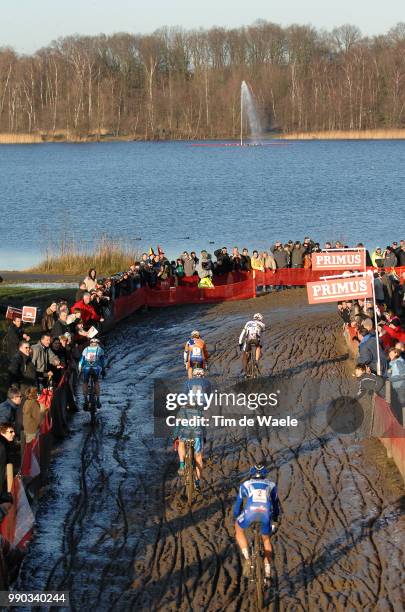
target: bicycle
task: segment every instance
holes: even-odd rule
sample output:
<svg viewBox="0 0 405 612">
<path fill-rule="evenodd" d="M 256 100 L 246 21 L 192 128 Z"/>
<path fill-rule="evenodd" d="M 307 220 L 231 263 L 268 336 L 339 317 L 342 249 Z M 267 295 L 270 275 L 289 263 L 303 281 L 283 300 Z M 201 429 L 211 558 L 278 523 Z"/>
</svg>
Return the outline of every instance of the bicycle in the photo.
<svg viewBox="0 0 405 612">
<path fill-rule="evenodd" d="M 195 472 L 194 449 L 194 439 L 186 439 L 185 442 L 185 456 L 184 479 L 186 491 L 186 495 L 188 504 L 191 507 L 193 499 L 195 490 Z"/>
<path fill-rule="evenodd" d="M 91 417 L 91 425 L 94 426 L 96 422 L 97 404 L 97 397 L 95 393 L 95 387 L 96 377 L 93 369 L 90 369 L 88 383 L 88 396 L 89 400 L 88 404 Z"/>
<path fill-rule="evenodd" d="M 257 378 L 260 373 L 257 362 L 256 357 L 256 345 L 252 343 L 249 347 L 249 349 L 247 352 L 247 360 L 246 364 L 245 373 L 246 378 Z"/>
<path fill-rule="evenodd" d="M 254 536 L 250 544 L 250 564 L 249 581 L 255 584 L 255 597 L 258 610 L 263 610 L 265 585 L 264 570 L 264 562 L 263 564 L 264 555 L 263 542 L 260 530 L 260 523 L 256 522 L 254 525 Z"/>
</svg>

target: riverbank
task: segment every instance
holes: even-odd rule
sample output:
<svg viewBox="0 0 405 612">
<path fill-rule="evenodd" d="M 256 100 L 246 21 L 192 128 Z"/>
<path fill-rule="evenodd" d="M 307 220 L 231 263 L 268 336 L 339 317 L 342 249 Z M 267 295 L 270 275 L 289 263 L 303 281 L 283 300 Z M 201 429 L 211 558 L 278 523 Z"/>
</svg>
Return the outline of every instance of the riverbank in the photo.
<svg viewBox="0 0 405 612">
<path fill-rule="evenodd" d="M 182 138 L 174 139 L 163 138 L 158 135 L 153 138 L 146 139 L 139 135 L 129 134 L 116 135 L 106 132 L 82 134 L 75 134 L 62 131 L 55 133 L 45 133 L 35 134 L 24 133 L 0 134 L 0 144 L 29 144 L 52 143 L 85 143 L 108 142 L 151 142 L 178 141 L 191 142 L 192 138 L 187 140 Z M 266 140 L 280 139 L 285 140 L 405 140 L 405 129 L 375 129 L 371 130 L 340 130 L 279 133 L 268 133 L 262 136 Z M 219 137 L 199 138 L 200 141 L 219 141 L 239 142 L 239 138 L 229 137 Z"/>
<path fill-rule="evenodd" d="M 376 129 L 374 130 L 341 130 L 302 132 L 296 132 L 280 135 L 279 138 L 286 140 L 405 140 L 405 129 Z"/>
</svg>

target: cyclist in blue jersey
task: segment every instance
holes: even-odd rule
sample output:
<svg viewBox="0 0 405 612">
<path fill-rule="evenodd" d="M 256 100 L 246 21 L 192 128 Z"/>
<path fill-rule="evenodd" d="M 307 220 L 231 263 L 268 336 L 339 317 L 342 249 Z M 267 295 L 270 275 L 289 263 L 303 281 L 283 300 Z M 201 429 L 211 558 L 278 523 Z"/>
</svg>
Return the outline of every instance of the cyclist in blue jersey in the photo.
<svg viewBox="0 0 405 612">
<path fill-rule="evenodd" d="M 185 440 L 194 440 L 194 455 L 196 470 L 195 488 L 199 491 L 203 465 L 203 447 L 206 437 L 205 427 L 202 426 L 201 419 L 204 415 L 203 409 L 205 404 L 205 400 L 202 394 L 211 392 L 211 385 L 208 380 L 204 379 L 205 371 L 201 368 L 195 368 L 193 371 L 193 377 L 186 382 L 186 393 L 190 394 L 190 405 L 180 408 L 176 416 L 177 419 L 184 419 L 185 422 L 177 425 L 174 429 L 173 436 L 178 442 L 177 450 L 179 457 L 179 466 L 178 473 L 181 477 L 184 473 L 185 461 Z M 188 423 L 194 418 L 196 420 L 195 424 Z"/>
<path fill-rule="evenodd" d="M 97 401 L 97 407 L 100 408 L 100 389 L 99 378 L 101 373 L 104 378 L 105 374 L 105 368 L 104 351 L 100 345 L 100 341 L 96 338 L 92 338 L 89 345 L 83 351 L 78 365 L 79 373 L 83 372 L 83 384 L 84 406 L 84 410 L 88 410 L 88 382 L 91 371 L 95 377 L 95 383 L 94 388 Z"/>
<path fill-rule="evenodd" d="M 234 505 L 233 512 L 235 523 L 236 540 L 241 550 L 243 559 L 243 576 L 249 576 L 249 557 L 248 542 L 244 530 L 251 526 L 254 522 L 260 522 L 264 548 L 265 577 L 269 579 L 271 574 L 270 563 L 272 550 L 270 535 L 275 532 L 280 512 L 276 483 L 266 478 L 268 471 L 262 464 L 253 466 L 250 470 L 250 478 L 240 486 L 237 499 Z M 246 505 L 242 511 L 243 501 Z"/>
</svg>

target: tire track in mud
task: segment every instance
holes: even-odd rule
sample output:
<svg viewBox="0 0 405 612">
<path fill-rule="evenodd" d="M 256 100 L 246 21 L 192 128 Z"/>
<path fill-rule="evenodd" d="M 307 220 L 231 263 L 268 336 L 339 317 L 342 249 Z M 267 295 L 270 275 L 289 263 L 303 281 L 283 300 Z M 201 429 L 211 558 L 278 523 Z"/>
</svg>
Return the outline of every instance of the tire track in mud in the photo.
<svg viewBox="0 0 405 612">
<path fill-rule="evenodd" d="M 366 444 L 352 437 L 340 437 L 325 429 L 325 409 L 330 392 L 346 394 L 348 387 L 347 354 L 335 319 L 327 314 L 314 314 L 300 305 L 299 291 L 292 296 L 268 297 L 252 302 L 224 304 L 211 308 L 188 308 L 154 313 L 120 326 L 109 341 L 110 372 L 106 381 L 99 427 L 93 434 L 74 433 L 80 440 L 79 475 L 73 495 L 60 504 L 59 531 L 54 527 L 53 536 L 59 535 L 59 549 L 49 554 L 49 534 L 41 529 L 21 572 L 20 588 L 70 588 L 72 611 L 91 605 L 100 610 L 254 610 L 253 596 L 242 577 L 240 559 L 233 540 L 232 506 L 239 484 L 252 461 L 264 460 L 271 467 L 271 476 L 278 483 L 283 513 L 279 532 L 274 538 L 274 581 L 277 587 L 267 608 L 274 610 L 308 610 L 373 609 L 402 610 L 404 553 L 404 500 L 391 466 L 383 459 L 379 466 L 368 457 L 380 452 L 377 441 Z M 188 329 L 201 328 L 213 353 L 210 374 L 221 390 L 237 385 L 238 391 L 250 387 L 239 383 L 240 357 L 234 347 L 246 315 L 259 308 L 272 323 L 264 342 L 263 368 L 286 385 L 299 414 L 309 418 L 304 435 L 289 436 L 266 427 L 250 434 L 218 430 L 206 445 L 209 457 L 204 475 L 203 497 L 198 498 L 191 512 L 186 508 L 176 473 L 177 463 L 168 443 L 153 438 L 151 423 L 151 376 L 171 374 L 171 379 L 182 380 L 181 347 Z M 41 571 L 35 569 L 42 555 L 46 564 Z M 39 522 L 47 520 L 53 501 Z M 64 464 L 65 457 L 61 456 L 55 469 Z M 151 346 L 157 347 L 158 355 L 151 354 Z M 314 406 L 307 399 L 316 395 Z"/>
</svg>

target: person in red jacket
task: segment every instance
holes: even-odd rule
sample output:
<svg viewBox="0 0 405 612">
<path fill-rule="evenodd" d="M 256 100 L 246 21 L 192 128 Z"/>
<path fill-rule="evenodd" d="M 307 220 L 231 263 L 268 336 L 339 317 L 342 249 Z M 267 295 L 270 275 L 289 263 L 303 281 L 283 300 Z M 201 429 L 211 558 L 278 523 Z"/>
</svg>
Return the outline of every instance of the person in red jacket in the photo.
<svg viewBox="0 0 405 612">
<path fill-rule="evenodd" d="M 90 299 L 91 297 L 89 293 L 84 293 L 82 300 L 75 303 L 71 308 L 71 313 L 75 313 L 75 310 L 80 310 L 81 319 L 86 329 L 91 326 L 95 322 L 102 322 L 105 320 L 99 316 L 93 307 L 90 303 Z"/>
</svg>

